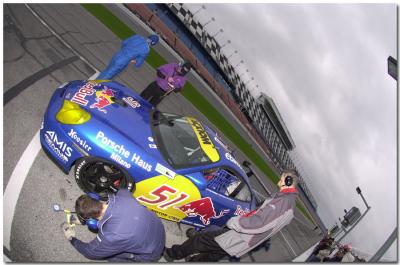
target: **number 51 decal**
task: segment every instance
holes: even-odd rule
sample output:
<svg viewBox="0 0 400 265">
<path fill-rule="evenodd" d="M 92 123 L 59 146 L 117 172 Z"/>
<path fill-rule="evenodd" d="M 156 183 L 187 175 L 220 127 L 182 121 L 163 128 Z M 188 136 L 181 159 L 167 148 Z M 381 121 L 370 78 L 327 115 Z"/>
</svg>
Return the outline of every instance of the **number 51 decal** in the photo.
<svg viewBox="0 0 400 265">
<path fill-rule="evenodd" d="M 161 209 L 165 209 L 182 201 L 189 197 L 189 195 L 183 192 L 179 192 L 175 189 L 167 185 L 161 185 L 163 186 L 158 187 L 150 192 L 153 198 L 149 198 L 144 196 L 141 196 L 137 197 L 137 201 L 138 200 L 145 203 L 153 205 L 157 205 L 157 207 Z"/>
</svg>

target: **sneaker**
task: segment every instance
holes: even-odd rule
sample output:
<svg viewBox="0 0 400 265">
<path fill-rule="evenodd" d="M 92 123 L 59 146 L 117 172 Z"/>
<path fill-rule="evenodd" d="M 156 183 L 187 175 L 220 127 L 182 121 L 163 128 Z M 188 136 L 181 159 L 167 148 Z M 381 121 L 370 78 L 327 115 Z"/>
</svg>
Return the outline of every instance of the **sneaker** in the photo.
<svg viewBox="0 0 400 265">
<path fill-rule="evenodd" d="M 168 262 L 172 262 L 174 261 L 174 257 L 173 259 L 169 254 L 169 252 L 172 250 L 169 248 L 165 248 L 163 254 L 164 259 Z"/>
<path fill-rule="evenodd" d="M 188 238 L 192 238 L 193 237 L 198 233 L 195 229 L 196 228 L 190 228 L 186 230 L 186 235 Z"/>
</svg>

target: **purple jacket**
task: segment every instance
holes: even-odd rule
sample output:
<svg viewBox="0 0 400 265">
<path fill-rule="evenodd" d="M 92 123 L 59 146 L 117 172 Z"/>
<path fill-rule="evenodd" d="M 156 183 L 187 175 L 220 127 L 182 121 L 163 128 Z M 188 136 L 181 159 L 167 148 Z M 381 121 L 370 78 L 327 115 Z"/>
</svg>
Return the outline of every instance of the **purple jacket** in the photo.
<svg viewBox="0 0 400 265">
<path fill-rule="evenodd" d="M 85 243 L 75 238 L 71 240 L 72 245 L 83 255 L 87 258 L 96 260 L 103 259 L 114 262 L 140 261 L 147 262 L 153 262 L 158 260 L 162 254 L 165 244 L 165 231 L 162 222 L 155 214 L 139 204 L 129 191 L 120 189 L 116 195 L 109 195 L 108 207 L 103 217 L 98 223 L 99 230 L 96 238 L 89 243 Z"/>
<path fill-rule="evenodd" d="M 157 70 L 159 71 L 166 77 L 164 78 L 157 77 L 156 81 L 159 87 L 164 91 L 169 91 L 174 88 L 176 92 L 180 91 L 183 87 L 184 86 L 186 81 L 186 77 L 184 76 L 179 75 L 178 71 L 179 65 L 178 63 L 171 63 L 160 66 Z M 173 80 L 171 83 L 173 87 L 169 86 L 168 83 L 168 78 L 172 76 Z"/>
</svg>

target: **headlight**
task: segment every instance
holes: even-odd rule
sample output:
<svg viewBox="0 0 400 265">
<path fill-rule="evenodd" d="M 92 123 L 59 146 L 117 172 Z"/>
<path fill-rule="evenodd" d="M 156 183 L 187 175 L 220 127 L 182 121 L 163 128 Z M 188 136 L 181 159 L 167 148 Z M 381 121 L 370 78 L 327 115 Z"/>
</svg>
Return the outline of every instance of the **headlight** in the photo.
<svg viewBox="0 0 400 265">
<path fill-rule="evenodd" d="M 64 100 L 62 108 L 60 109 L 56 115 L 56 120 L 64 124 L 82 124 L 90 120 L 91 116 L 89 113 L 84 110 L 77 104 L 67 100 Z"/>
</svg>

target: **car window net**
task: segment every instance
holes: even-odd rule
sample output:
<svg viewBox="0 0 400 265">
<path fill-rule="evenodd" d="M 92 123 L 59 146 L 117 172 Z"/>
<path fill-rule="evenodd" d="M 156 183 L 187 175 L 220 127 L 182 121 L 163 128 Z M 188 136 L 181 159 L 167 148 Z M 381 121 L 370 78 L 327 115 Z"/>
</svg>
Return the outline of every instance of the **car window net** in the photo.
<svg viewBox="0 0 400 265">
<path fill-rule="evenodd" d="M 208 181 L 207 186 L 207 188 L 211 189 L 219 193 L 224 194 L 228 196 L 231 194 L 240 183 L 240 181 L 237 176 L 231 174 L 225 170 L 221 169 L 219 169 L 219 170 L 210 176 L 207 177 Z"/>
</svg>

